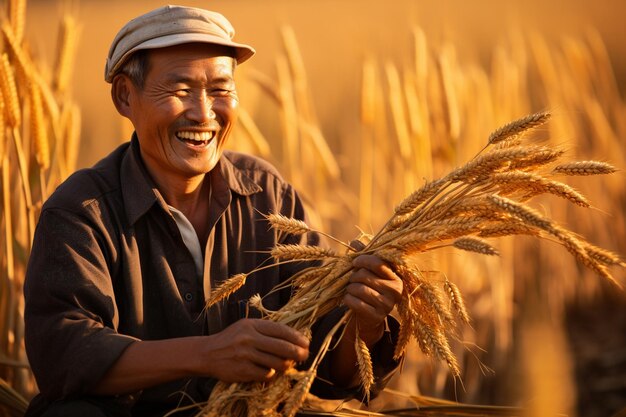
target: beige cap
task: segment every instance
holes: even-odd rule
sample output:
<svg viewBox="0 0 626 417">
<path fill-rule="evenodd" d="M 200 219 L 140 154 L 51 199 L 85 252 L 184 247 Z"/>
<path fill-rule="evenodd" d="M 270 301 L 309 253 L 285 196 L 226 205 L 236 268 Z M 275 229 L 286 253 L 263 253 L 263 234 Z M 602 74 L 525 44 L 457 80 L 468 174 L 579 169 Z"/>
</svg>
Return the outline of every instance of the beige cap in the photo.
<svg viewBox="0 0 626 417">
<path fill-rule="evenodd" d="M 170 5 L 161 7 L 131 20 L 119 31 L 111 45 L 105 67 L 105 80 L 110 83 L 117 72 L 133 52 L 138 50 L 159 48 L 187 43 L 201 42 L 226 46 L 233 48 L 237 62 L 241 63 L 254 55 L 255 50 L 250 46 L 233 42 L 232 39 L 235 33 L 234 29 L 228 20 L 221 14 L 203 9 L 181 6 Z"/>
</svg>

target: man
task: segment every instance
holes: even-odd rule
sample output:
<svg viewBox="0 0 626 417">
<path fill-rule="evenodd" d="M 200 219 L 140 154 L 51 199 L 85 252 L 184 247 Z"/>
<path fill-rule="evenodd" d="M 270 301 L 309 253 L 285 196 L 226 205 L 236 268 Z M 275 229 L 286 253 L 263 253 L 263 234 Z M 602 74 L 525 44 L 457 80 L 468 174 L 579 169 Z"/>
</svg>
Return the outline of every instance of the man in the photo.
<svg viewBox="0 0 626 417">
<path fill-rule="evenodd" d="M 28 416 L 159 416 L 188 400 L 205 401 L 216 381 L 265 381 L 294 363 L 306 361 L 335 318 L 333 314 L 317 325 L 312 341 L 290 327 L 247 316 L 246 300 L 255 293 L 264 294 L 297 271 L 298 266 L 279 266 L 252 275 L 249 283 L 226 301 L 207 310 L 203 306 L 213 287 L 234 274 L 250 271 L 267 260 L 267 251 L 279 242 L 317 244 L 317 237 L 276 236 L 262 216 L 273 212 L 305 220 L 305 214 L 299 196 L 270 165 L 256 158 L 223 150 L 236 119 L 238 102 L 234 79 L 235 66 L 254 54 L 253 48 L 232 41 L 234 30 L 222 15 L 200 9 L 167 5 L 130 21 L 113 40 L 105 68 L 105 80 L 111 84 L 111 97 L 119 113 L 132 121 L 135 131 L 131 141 L 121 146 L 92 168 L 79 171 L 62 184 L 44 205 L 37 228 L 25 285 L 26 349 L 41 392 L 31 403 Z M 363 255 L 355 260 L 356 269 L 343 302 L 354 313 L 341 341 L 321 367 L 314 391 L 325 397 L 356 394 L 354 339 L 355 327 L 374 353 L 377 377 L 382 381 L 397 364 L 391 360 L 393 342 L 385 319 L 401 297 L 402 281 L 378 258 Z M 282 291 L 263 299 L 268 308 L 279 308 L 290 295 Z"/>
</svg>

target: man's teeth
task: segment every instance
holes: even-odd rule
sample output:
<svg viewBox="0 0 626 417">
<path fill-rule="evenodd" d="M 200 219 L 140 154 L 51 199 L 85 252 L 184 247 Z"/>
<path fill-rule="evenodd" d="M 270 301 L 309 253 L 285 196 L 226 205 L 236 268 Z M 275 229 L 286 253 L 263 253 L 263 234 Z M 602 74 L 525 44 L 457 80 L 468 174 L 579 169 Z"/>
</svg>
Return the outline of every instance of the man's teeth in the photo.
<svg viewBox="0 0 626 417">
<path fill-rule="evenodd" d="M 190 140 L 200 142 L 204 142 L 209 141 L 213 138 L 214 132 L 212 131 L 197 132 L 187 131 L 182 131 L 177 133 L 177 137 L 181 139 Z"/>
</svg>

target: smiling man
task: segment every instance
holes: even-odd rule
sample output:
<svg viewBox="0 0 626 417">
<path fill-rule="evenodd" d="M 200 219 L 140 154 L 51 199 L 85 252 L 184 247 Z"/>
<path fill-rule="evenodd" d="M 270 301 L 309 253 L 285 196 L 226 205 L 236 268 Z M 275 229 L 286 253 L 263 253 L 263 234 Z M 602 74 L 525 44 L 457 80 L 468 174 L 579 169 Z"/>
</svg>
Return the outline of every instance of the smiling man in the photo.
<svg viewBox="0 0 626 417">
<path fill-rule="evenodd" d="M 278 243 L 318 244 L 317 236 L 300 237 L 276 235 L 263 216 L 273 212 L 303 220 L 307 219 L 298 193 L 269 164 L 255 157 L 223 150 L 236 121 L 238 102 L 234 77 L 235 67 L 254 54 L 252 47 L 233 42 L 234 31 L 223 15 L 196 8 L 165 6 L 134 19 L 120 30 L 111 47 L 104 72 L 116 110 L 134 124 L 134 136 L 91 169 L 80 170 L 63 183 L 44 205 L 37 228 L 25 285 L 26 350 L 41 392 L 31 403 L 27 416 L 160 416 L 188 401 L 206 401 L 217 379 L 230 382 L 269 381 L 273 375 L 309 358 L 341 312 L 334 312 L 317 324 L 311 339 L 284 325 L 251 317 L 246 306 L 247 299 L 257 293 L 264 295 L 304 266 L 289 265 L 265 269 L 225 302 L 206 309 L 204 304 L 213 287 L 235 274 L 250 271 L 268 260 L 268 251 Z M 356 267 L 343 302 L 354 314 L 342 338 L 321 366 L 312 391 L 327 398 L 361 395 L 356 387 L 354 342 L 355 328 L 372 350 L 379 390 L 397 364 L 392 358 L 396 327 L 387 317 L 403 293 L 401 280 L 378 258 L 363 255 L 355 260 Z M 277 309 L 288 300 L 289 291 L 271 293 L 263 301 L 268 308 Z"/>
</svg>

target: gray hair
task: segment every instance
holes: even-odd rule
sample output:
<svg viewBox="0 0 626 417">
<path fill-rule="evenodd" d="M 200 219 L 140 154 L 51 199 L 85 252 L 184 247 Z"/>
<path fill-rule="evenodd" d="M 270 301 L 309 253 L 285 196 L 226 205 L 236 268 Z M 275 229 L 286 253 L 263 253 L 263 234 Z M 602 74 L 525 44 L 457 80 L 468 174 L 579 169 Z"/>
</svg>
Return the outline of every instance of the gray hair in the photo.
<svg viewBox="0 0 626 417">
<path fill-rule="evenodd" d="M 128 76 L 135 86 L 143 90 L 146 75 L 149 69 L 149 61 L 148 50 L 138 50 L 130 56 L 118 72 Z"/>
</svg>

